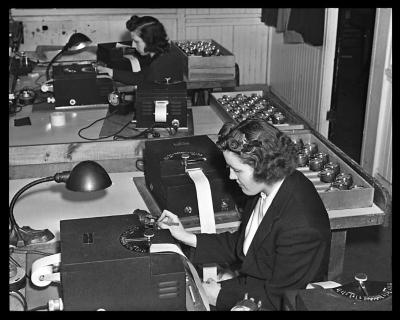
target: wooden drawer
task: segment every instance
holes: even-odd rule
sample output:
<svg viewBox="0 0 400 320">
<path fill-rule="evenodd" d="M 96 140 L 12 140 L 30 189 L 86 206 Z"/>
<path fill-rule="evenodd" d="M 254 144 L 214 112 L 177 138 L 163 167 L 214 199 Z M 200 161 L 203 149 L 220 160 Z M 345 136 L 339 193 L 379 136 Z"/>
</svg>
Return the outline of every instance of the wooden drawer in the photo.
<svg viewBox="0 0 400 320">
<path fill-rule="evenodd" d="M 200 41 L 211 41 L 211 44 L 217 47 L 220 51 L 221 55 L 217 56 L 197 56 L 191 55 L 189 56 L 176 44 L 183 41 L 175 41 L 171 43 L 178 49 L 176 50 L 182 59 L 185 75 L 188 81 L 208 81 L 231 80 L 235 79 L 235 60 L 234 55 L 222 46 L 213 40 L 184 40 L 187 41 L 191 41 L 195 42 Z"/>
</svg>

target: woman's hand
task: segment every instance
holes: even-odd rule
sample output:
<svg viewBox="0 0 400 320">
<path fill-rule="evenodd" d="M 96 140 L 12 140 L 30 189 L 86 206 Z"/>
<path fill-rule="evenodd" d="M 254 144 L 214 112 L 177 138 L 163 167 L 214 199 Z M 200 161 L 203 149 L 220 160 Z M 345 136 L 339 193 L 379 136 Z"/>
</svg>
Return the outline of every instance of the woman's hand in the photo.
<svg viewBox="0 0 400 320">
<path fill-rule="evenodd" d="M 113 75 L 113 71 L 112 69 L 101 65 L 97 65 L 96 69 L 97 71 L 97 73 L 104 73 L 108 74 L 112 79 Z"/>
<path fill-rule="evenodd" d="M 185 230 L 178 217 L 175 214 L 165 209 L 157 221 L 158 226 L 162 229 L 169 229 L 173 237 L 178 240 L 192 247 L 196 247 L 197 243 L 197 239 L 195 235 Z"/>
<path fill-rule="evenodd" d="M 213 279 L 209 278 L 206 282 L 202 282 L 202 284 L 206 294 L 208 300 L 211 305 L 216 306 L 217 298 L 219 293 L 221 289 L 221 284 L 220 284 Z"/>
</svg>

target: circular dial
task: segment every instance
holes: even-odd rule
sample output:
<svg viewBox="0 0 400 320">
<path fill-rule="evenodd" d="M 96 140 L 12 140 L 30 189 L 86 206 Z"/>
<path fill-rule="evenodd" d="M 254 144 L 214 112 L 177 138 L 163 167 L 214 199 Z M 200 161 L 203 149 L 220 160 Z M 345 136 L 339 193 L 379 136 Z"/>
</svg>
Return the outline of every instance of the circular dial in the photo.
<svg viewBox="0 0 400 320">
<path fill-rule="evenodd" d="M 201 158 L 205 157 L 203 153 L 194 151 L 180 151 L 182 152 L 177 152 L 169 154 L 165 156 L 164 156 L 163 160 L 180 160 L 182 159 L 182 155 L 189 160 Z"/>
<path fill-rule="evenodd" d="M 370 281 L 363 281 L 363 286 L 364 284 L 366 290 L 364 291 L 360 285 L 359 281 L 354 281 L 354 282 L 337 287 L 332 289 L 336 293 L 354 300 L 371 301 L 377 301 L 382 300 L 391 296 L 392 294 L 392 282 Z"/>
<path fill-rule="evenodd" d="M 145 232 L 144 227 L 140 226 L 131 226 L 120 235 L 120 242 L 126 249 L 137 252 L 144 253 L 148 252 L 150 244 L 149 238 Z"/>
</svg>

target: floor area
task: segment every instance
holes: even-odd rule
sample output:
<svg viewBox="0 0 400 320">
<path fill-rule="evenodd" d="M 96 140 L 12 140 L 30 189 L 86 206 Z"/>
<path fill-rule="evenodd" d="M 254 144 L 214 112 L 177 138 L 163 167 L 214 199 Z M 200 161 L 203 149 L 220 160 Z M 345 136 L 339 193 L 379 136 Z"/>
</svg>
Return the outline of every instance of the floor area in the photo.
<svg viewBox="0 0 400 320">
<path fill-rule="evenodd" d="M 347 242 L 344 263 L 344 269 L 341 282 L 343 284 L 354 281 L 354 275 L 360 272 L 368 274 L 368 280 L 391 282 L 392 280 L 392 224 L 390 221 L 388 226 L 376 226 L 350 229 L 347 234 Z"/>
</svg>

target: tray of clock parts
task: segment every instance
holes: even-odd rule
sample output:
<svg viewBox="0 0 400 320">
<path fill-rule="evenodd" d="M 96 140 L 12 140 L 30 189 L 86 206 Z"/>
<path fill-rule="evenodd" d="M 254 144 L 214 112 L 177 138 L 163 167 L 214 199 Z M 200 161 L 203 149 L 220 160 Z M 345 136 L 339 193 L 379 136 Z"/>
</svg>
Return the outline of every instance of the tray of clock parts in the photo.
<svg viewBox="0 0 400 320">
<path fill-rule="evenodd" d="M 297 170 L 301 171 L 308 179 L 312 181 L 322 200 L 327 210 L 358 208 L 369 207 L 373 205 L 374 192 L 374 188 L 338 155 L 325 144 L 309 130 L 300 130 L 296 132 L 285 132 L 291 139 L 297 143 L 301 140 L 304 145 L 309 145 L 313 143 L 317 146 L 318 152 L 328 155 L 328 161 L 332 163 L 339 164 L 339 173 L 350 174 L 353 180 L 348 189 L 340 189 L 333 187 L 333 183 L 328 183 L 321 181 L 320 174 L 321 171 L 314 171 L 310 169 L 310 164 L 303 165 L 304 163 L 297 167 Z"/>
<path fill-rule="evenodd" d="M 172 45 L 176 47 L 177 54 L 181 57 L 185 74 L 189 82 L 190 81 L 212 81 L 235 80 L 235 58 L 233 54 L 217 42 L 211 39 L 207 39 L 205 40 L 189 40 L 173 41 Z"/>
<path fill-rule="evenodd" d="M 238 123 L 250 117 L 259 117 L 269 120 L 267 121 L 283 131 L 292 130 L 304 129 L 304 124 L 294 117 L 279 101 L 276 97 L 268 93 L 265 93 L 261 90 L 256 90 L 254 91 L 218 92 L 214 92 L 210 94 L 210 106 L 220 117 L 224 122 L 233 121 Z"/>
</svg>

